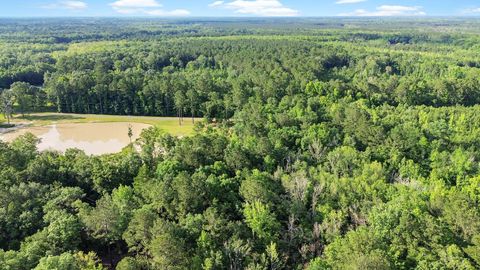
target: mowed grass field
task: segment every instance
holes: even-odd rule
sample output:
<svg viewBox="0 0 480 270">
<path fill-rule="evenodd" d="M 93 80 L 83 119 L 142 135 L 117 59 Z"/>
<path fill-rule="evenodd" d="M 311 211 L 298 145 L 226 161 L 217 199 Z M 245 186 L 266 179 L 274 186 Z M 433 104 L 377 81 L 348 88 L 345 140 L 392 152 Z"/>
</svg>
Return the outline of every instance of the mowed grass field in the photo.
<svg viewBox="0 0 480 270">
<path fill-rule="evenodd" d="M 142 123 L 151 125 L 157 127 L 174 136 L 188 136 L 194 133 L 194 125 L 191 118 L 185 118 L 181 126 L 179 123 L 179 119 L 175 117 L 159 117 L 137 116 L 126 116 L 104 115 L 80 114 L 52 113 L 35 113 L 24 116 L 15 115 L 11 123 L 27 123 L 36 126 L 44 126 L 59 123 L 98 123 L 119 122 Z M 204 120 L 200 118 L 196 118 L 195 123 L 202 121 Z M 3 119 L 1 119 L 0 122 L 1 123 Z"/>
<path fill-rule="evenodd" d="M 3 128 L 9 128 L 13 126 L 12 124 L 8 124 L 6 119 L 3 117 L 4 116 L 0 114 L 0 129 Z"/>
</svg>

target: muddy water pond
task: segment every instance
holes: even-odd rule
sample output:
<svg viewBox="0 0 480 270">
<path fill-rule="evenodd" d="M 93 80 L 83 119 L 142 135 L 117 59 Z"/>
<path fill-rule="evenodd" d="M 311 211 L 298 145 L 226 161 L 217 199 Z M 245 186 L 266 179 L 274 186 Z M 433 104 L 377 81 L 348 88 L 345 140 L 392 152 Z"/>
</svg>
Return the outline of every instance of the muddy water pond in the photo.
<svg viewBox="0 0 480 270">
<path fill-rule="evenodd" d="M 38 151 L 50 150 L 54 150 L 63 152 L 70 148 L 75 148 L 83 150 L 87 155 L 97 155 L 115 153 L 119 152 L 131 142 L 128 133 L 129 125 L 132 129 L 132 141 L 136 140 L 140 135 L 142 130 L 150 127 L 150 125 L 138 123 L 114 122 L 116 123 L 79 123 L 57 124 L 48 126 L 30 127 L 21 128 L 4 134 L 0 134 L 0 140 L 9 142 L 20 136 L 29 132 L 35 135 L 41 140 L 38 146 Z"/>
</svg>

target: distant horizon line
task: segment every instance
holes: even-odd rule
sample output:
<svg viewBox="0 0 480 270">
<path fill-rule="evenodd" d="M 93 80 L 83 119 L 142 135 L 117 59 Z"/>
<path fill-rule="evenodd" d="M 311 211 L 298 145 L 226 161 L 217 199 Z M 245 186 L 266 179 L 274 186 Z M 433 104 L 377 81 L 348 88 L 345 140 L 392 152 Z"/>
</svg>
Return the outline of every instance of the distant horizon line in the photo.
<svg viewBox="0 0 480 270">
<path fill-rule="evenodd" d="M 370 19 L 374 18 L 379 19 L 423 19 L 446 18 L 463 18 L 480 19 L 480 15 L 433 15 L 411 16 L 346 16 L 332 15 L 310 16 L 129 16 L 101 15 L 97 16 L 93 15 L 87 15 L 83 16 L 0 16 L 0 19 L 70 19 L 93 18 L 103 18 L 110 19 L 108 18 L 123 19 L 166 19 L 170 20 L 183 19 L 312 19 L 333 18 L 366 19 Z"/>
</svg>

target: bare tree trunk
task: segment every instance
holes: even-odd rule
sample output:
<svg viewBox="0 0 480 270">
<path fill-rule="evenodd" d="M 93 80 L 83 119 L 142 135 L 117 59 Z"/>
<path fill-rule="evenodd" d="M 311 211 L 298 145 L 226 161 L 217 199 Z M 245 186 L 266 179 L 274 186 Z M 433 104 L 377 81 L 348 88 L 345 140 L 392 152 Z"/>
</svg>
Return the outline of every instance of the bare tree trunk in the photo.
<svg viewBox="0 0 480 270">
<path fill-rule="evenodd" d="M 196 123 L 195 122 L 194 118 L 195 116 L 193 107 L 191 111 L 192 115 L 192 124 Z"/>
<path fill-rule="evenodd" d="M 7 121 L 8 126 L 10 123 L 10 118 L 8 112 L 6 112 L 5 114 L 4 112 L 4 117 Z"/>
<path fill-rule="evenodd" d="M 73 97 L 70 98 L 70 103 L 71 109 L 70 107 L 71 113 L 75 113 L 75 107 L 73 99 Z"/>
</svg>

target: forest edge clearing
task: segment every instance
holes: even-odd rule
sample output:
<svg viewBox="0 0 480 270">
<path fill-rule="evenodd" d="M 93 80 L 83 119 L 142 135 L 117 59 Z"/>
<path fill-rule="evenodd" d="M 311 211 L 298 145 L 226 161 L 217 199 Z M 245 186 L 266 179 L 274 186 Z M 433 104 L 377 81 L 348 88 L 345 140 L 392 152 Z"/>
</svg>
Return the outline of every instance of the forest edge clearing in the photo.
<svg viewBox="0 0 480 270">
<path fill-rule="evenodd" d="M 120 122 L 142 123 L 151 125 L 157 127 L 174 136 L 186 136 L 191 135 L 194 131 L 194 125 L 191 118 L 184 118 L 182 125 L 179 125 L 179 119 L 175 117 L 160 117 L 138 116 L 101 115 L 83 114 L 57 113 L 34 113 L 23 117 L 17 114 L 12 120 L 12 124 L 17 125 L 21 124 L 31 126 L 45 126 L 54 124 L 71 123 L 97 123 Z M 195 123 L 203 121 L 203 118 L 195 118 Z M 0 124 L 6 124 L 1 117 Z"/>
</svg>

